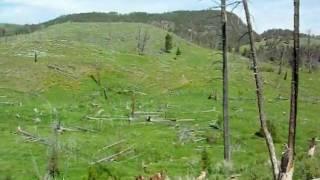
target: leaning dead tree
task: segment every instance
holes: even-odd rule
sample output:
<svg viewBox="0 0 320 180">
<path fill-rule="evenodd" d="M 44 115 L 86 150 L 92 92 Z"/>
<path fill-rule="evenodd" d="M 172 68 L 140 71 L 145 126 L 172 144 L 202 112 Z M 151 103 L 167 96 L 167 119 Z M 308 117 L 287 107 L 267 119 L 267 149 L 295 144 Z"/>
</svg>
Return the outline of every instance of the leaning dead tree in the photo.
<svg viewBox="0 0 320 180">
<path fill-rule="evenodd" d="M 292 70 L 291 93 L 290 113 L 289 124 L 288 146 L 286 151 L 283 155 L 281 163 L 281 171 L 279 175 L 279 180 L 292 180 L 294 169 L 295 146 L 296 134 L 297 111 L 298 99 L 299 72 L 300 54 L 300 0 L 294 0 L 294 30 L 293 37 L 294 41 L 293 54 Z"/>
<path fill-rule="evenodd" d="M 228 57 L 227 52 L 228 54 L 227 31 L 227 19 L 226 4 L 226 0 L 221 0 L 221 13 L 222 33 L 222 41 L 223 61 L 223 109 L 224 133 L 224 158 L 226 161 L 230 161 L 231 159 L 230 139 L 229 130 L 229 124 L 228 103 Z"/>
<path fill-rule="evenodd" d="M 251 20 L 250 13 L 248 6 L 247 0 L 243 0 L 243 4 L 246 16 L 248 32 L 249 36 L 251 52 L 252 63 L 256 87 L 257 102 L 259 113 L 260 124 L 263 131 L 268 150 L 269 151 L 269 155 L 272 165 L 273 171 L 273 175 L 274 179 L 276 179 L 279 172 L 278 163 L 275 149 L 272 137 L 268 129 L 267 123 L 267 119 L 264 110 L 264 106 L 263 91 L 262 82 L 259 71 L 258 72 L 257 56 L 255 46 L 255 42 L 254 37 Z"/>
</svg>

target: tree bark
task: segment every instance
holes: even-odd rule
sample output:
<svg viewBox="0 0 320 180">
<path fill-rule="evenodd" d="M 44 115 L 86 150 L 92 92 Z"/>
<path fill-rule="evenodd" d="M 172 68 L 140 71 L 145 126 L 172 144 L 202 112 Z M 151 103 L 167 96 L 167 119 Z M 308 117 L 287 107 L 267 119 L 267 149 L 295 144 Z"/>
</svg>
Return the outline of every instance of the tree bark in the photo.
<svg viewBox="0 0 320 180">
<path fill-rule="evenodd" d="M 293 37 L 294 41 L 293 58 L 292 69 L 291 92 L 290 114 L 289 123 L 288 146 L 288 152 L 286 164 L 281 164 L 281 167 L 284 167 L 284 169 L 281 169 L 281 173 L 279 177 L 279 179 L 284 180 L 290 180 L 292 179 L 292 175 L 294 171 L 295 144 L 296 136 L 297 109 L 298 105 L 298 96 L 299 74 L 300 51 L 300 49 L 300 14 L 300 0 L 294 0 L 294 32 Z"/>
<path fill-rule="evenodd" d="M 251 52 L 251 56 L 253 65 L 253 68 L 256 86 L 257 103 L 258 107 L 259 113 L 260 124 L 265 136 L 265 139 L 269 153 L 269 157 L 272 164 L 273 171 L 273 175 L 274 179 L 276 179 L 279 172 L 278 162 L 276 157 L 276 153 L 272 137 L 268 129 L 266 116 L 264 111 L 263 94 L 263 90 L 262 83 L 258 69 L 257 59 L 255 45 L 254 37 L 252 27 L 251 19 L 249 10 L 247 0 L 243 0 L 243 4 L 246 16 L 248 31 L 250 43 Z"/>
<path fill-rule="evenodd" d="M 224 158 L 228 163 L 231 159 L 230 138 L 229 131 L 229 124 L 228 103 L 228 53 L 227 30 L 227 19 L 226 4 L 226 0 L 221 0 L 221 13 L 222 33 L 222 41 L 223 61 L 223 110 L 224 130 Z"/>
</svg>

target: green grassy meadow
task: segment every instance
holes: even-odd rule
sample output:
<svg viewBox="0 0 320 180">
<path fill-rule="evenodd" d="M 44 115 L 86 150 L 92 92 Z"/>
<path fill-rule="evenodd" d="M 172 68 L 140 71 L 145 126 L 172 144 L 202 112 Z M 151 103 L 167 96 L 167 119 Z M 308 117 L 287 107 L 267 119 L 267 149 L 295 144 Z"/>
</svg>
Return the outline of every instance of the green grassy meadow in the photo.
<svg viewBox="0 0 320 180">
<path fill-rule="evenodd" d="M 218 51 L 214 51 L 197 46 L 173 35 L 174 47 L 171 53 L 165 53 L 161 50 L 164 45 L 165 31 L 149 25 L 130 23 L 63 23 L 29 34 L 0 38 L 0 179 L 36 179 L 46 173 L 51 150 L 50 146 L 37 142 L 27 142 L 22 136 L 15 133 L 19 125 L 24 130 L 45 139 L 49 142 L 53 141 L 53 125 L 58 118 L 64 127 L 72 129 L 79 128 L 92 130 L 92 132 L 70 131 L 58 135 L 59 154 L 58 161 L 62 179 L 88 179 L 89 173 L 97 179 L 132 179 L 139 174 L 149 176 L 164 170 L 171 179 L 195 177 L 199 174 L 206 160 L 209 173 L 209 179 L 226 179 L 233 174 L 240 174 L 239 179 L 272 179 L 265 140 L 254 135 L 259 129 L 259 124 L 255 96 L 255 86 L 249 60 L 235 54 L 230 54 L 230 110 L 232 153 L 233 164 L 231 169 L 225 169 L 223 165 L 223 146 L 222 131 L 211 127 L 210 125 L 220 125 L 222 117 L 222 87 L 221 56 Z M 310 163 L 306 155 L 310 138 L 320 136 L 319 114 L 320 92 L 319 72 L 309 73 L 301 69 L 297 148 L 296 179 L 305 179 L 306 174 L 319 175 L 319 162 Z M 263 76 L 266 112 L 268 119 L 274 126 L 277 151 L 280 158 L 283 143 L 286 143 L 289 116 L 290 78 L 290 69 L 287 69 L 289 79 L 283 80 L 284 74 L 278 76 L 277 65 L 262 63 L 261 67 Z M 139 56 L 136 49 L 138 28 L 150 33 L 150 38 L 146 47 L 145 55 Z M 130 147 L 132 148 L 128 153 L 115 157 L 112 162 L 90 163 L 122 151 Z M 135 97 L 136 116 L 131 122 L 128 118 L 131 112 L 132 92 L 136 92 Z M 145 114 L 155 114 L 153 122 L 147 122 Z M 119 141 L 123 142 L 103 151 L 104 147 Z M 183 53 L 179 56 L 174 55 L 178 46 Z M 212 93 L 217 94 L 217 100 L 207 98 Z M 100 85 L 96 84 L 91 77 L 100 78 Z M 207 152 L 208 159 L 202 160 L 204 152 Z M 34 62 L 34 53 L 37 52 L 37 63 Z M 107 89 L 105 99 L 103 88 Z M 316 158 L 320 158 L 319 152 Z"/>
</svg>

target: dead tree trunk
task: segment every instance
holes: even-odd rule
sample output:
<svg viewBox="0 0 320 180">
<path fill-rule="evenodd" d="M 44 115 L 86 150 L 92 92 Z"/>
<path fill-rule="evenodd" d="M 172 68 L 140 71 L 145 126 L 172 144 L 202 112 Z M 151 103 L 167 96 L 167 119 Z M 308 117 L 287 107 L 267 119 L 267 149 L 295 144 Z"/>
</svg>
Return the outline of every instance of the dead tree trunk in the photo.
<svg viewBox="0 0 320 180">
<path fill-rule="evenodd" d="M 54 111 L 55 114 L 54 115 L 56 119 L 56 123 L 54 128 L 53 131 L 53 138 L 51 144 L 50 143 L 51 149 L 51 153 L 48 162 L 48 171 L 45 177 L 43 178 L 46 180 L 50 180 L 57 179 L 60 175 L 60 171 L 58 165 L 58 142 L 59 130 L 61 130 L 61 121 L 57 119 L 57 113 L 58 112 Z"/>
<path fill-rule="evenodd" d="M 311 55 L 311 48 L 310 50 L 311 46 L 311 30 L 309 30 L 308 33 L 307 48 L 307 56 L 308 66 L 307 64 L 309 72 L 310 73 L 312 73 L 312 67 L 313 67 Z"/>
<path fill-rule="evenodd" d="M 312 138 L 310 142 L 309 148 L 308 151 L 308 156 L 312 158 L 312 156 L 313 158 L 316 150 L 316 138 Z"/>
<path fill-rule="evenodd" d="M 34 62 L 37 63 L 38 61 L 38 55 L 36 50 L 34 53 Z"/>
<path fill-rule="evenodd" d="M 222 33 L 222 40 L 223 60 L 223 110 L 224 130 L 224 158 L 226 161 L 230 161 L 231 159 L 230 139 L 229 130 L 229 125 L 228 104 L 228 57 L 227 52 L 228 54 L 227 29 L 227 21 L 226 4 L 226 0 L 221 0 L 221 13 Z"/>
<path fill-rule="evenodd" d="M 282 70 L 284 62 L 284 58 L 285 52 L 286 50 L 284 46 L 281 53 L 279 68 L 278 73 L 280 76 L 282 74 Z"/>
<path fill-rule="evenodd" d="M 273 172 L 273 176 L 275 180 L 277 176 L 279 171 L 277 159 L 274 145 L 272 137 L 268 129 L 266 116 L 264 111 L 263 94 L 263 90 L 262 83 L 258 69 L 256 53 L 255 44 L 252 27 L 251 19 L 249 10 L 247 0 L 243 0 L 243 4 L 246 16 L 248 31 L 249 36 L 250 40 L 251 51 L 251 55 L 253 66 L 254 75 L 255 79 L 256 85 L 257 103 L 259 112 L 259 116 L 261 127 L 265 136 L 265 138 L 267 146 L 269 152 L 269 156 L 272 164 Z"/>
<path fill-rule="evenodd" d="M 135 92 L 132 92 L 131 97 L 131 102 L 132 100 L 131 107 L 131 118 L 134 118 L 135 114 L 135 107 L 136 101 Z"/>
<path fill-rule="evenodd" d="M 296 134 L 297 109 L 299 75 L 300 50 L 300 14 L 299 16 L 300 8 L 300 0 L 294 0 L 294 44 L 293 55 L 292 70 L 291 93 L 290 115 L 289 124 L 288 147 L 288 153 L 285 153 L 282 159 L 288 159 L 286 160 L 281 162 L 281 172 L 279 176 L 279 180 L 291 180 L 293 175 L 294 169 L 295 146 Z"/>
</svg>

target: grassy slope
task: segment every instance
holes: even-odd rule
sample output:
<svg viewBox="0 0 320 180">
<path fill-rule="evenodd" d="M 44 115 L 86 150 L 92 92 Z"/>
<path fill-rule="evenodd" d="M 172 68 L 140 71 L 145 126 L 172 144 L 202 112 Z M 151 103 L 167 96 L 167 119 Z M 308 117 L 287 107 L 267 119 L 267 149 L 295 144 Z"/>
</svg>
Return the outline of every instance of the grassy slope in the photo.
<svg viewBox="0 0 320 180">
<path fill-rule="evenodd" d="M 23 139 L 13 133 L 18 125 L 27 130 L 42 137 L 51 137 L 52 112 L 55 107 L 64 126 L 71 127 L 77 126 L 96 129 L 98 133 L 68 132 L 59 136 L 61 150 L 60 165 L 61 170 L 66 179 L 79 179 L 87 177 L 89 162 L 112 154 L 133 144 L 135 148 L 133 153 L 112 163 L 104 163 L 96 169 L 107 177 L 108 172 L 122 179 L 130 179 L 139 174 L 151 174 L 165 169 L 170 176 L 196 176 L 200 173 L 201 153 L 206 148 L 210 156 L 213 179 L 219 176 L 223 179 L 223 171 L 220 167 L 223 158 L 221 133 L 208 128 L 209 123 L 214 123 L 221 118 L 221 71 L 220 56 L 216 53 L 188 43 L 178 37 L 174 37 L 175 50 L 178 45 L 182 51 L 182 55 L 176 59 L 174 53 L 167 54 L 160 51 L 164 43 L 165 32 L 148 25 L 124 23 L 107 24 L 103 23 L 64 23 L 32 34 L 10 37 L 7 43 L 0 38 L 0 102 L 12 102 L 16 104 L 11 106 L 1 104 L 0 117 L 1 140 L 0 149 L 0 179 L 9 175 L 14 179 L 34 179 L 38 168 L 40 174 L 44 174 L 50 149 L 46 146 L 35 143 L 25 143 Z M 255 90 L 247 60 L 230 54 L 231 60 L 230 91 L 232 99 L 230 103 L 234 167 L 234 173 L 241 173 L 244 180 L 256 177 L 270 178 L 265 146 L 264 141 L 253 135 L 259 128 L 255 103 Z M 303 73 L 301 83 L 301 97 L 298 129 L 298 156 L 304 154 L 307 147 L 307 140 L 314 136 L 319 136 L 320 127 L 317 123 L 318 102 L 312 103 L 319 95 L 320 91 L 318 73 L 311 74 Z M 276 101 L 277 96 L 289 97 L 290 81 L 284 81 L 274 72 L 264 72 L 266 103 L 268 118 L 276 125 L 279 138 L 278 149 L 280 155 L 281 145 L 286 140 L 289 101 Z M 131 102 L 131 96 L 125 93 L 117 93 L 124 90 L 137 90 L 147 94 L 137 96 L 137 111 L 157 111 L 165 109 L 167 118 L 186 119 L 195 118 L 195 122 L 161 123 L 148 124 L 142 121 L 130 123 L 120 120 L 99 122 L 87 120 L 84 116 L 93 116 L 102 109 L 105 116 L 118 117 L 126 117 L 130 111 L 127 107 Z M 145 56 L 138 56 L 135 49 L 137 32 L 140 26 L 148 30 L 151 36 Z M 215 136 L 215 143 L 211 144 L 204 141 L 195 142 L 188 141 L 182 144 L 179 140 L 179 134 L 191 129 L 196 131 L 188 136 L 197 138 Z M 100 88 L 87 76 L 100 73 L 102 85 L 108 87 L 109 99 L 105 102 Z M 127 139 L 125 144 L 99 153 L 100 148 L 122 139 Z M 48 69 L 49 64 L 57 64 L 67 70 L 67 75 Z M 213 90 L 218 92 L 218 101 L 211 101 L 206 98 Z M 33 63 L 34 50 L 39 53 L 39 63 Z M 143 164 L 147 166 L 148 173 L 143 173 Z M 34 118 L 40 118 L 41 122 L 35 122 Z M 266 64 L 271 69 L 276 68 Z M 216 111 L 204 112 L 212 109 Z M 39 112 L 35 112 L 35 107 Z"/>
</svg>

